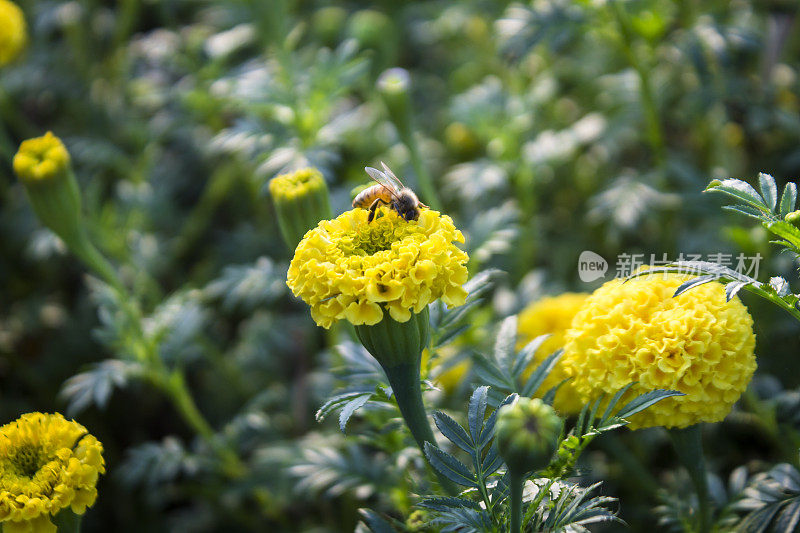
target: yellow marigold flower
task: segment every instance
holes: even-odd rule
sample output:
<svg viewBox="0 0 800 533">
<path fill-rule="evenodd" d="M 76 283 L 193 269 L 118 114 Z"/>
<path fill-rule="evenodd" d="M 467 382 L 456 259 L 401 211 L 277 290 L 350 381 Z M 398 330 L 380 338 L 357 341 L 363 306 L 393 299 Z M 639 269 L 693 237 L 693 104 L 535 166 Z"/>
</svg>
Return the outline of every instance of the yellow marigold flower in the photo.
<svg viewBox="0 0 800 533">
<path fill-rule="evenodd" d="M 440 298 L 451 307 L 463 304 L 467 295 L 461 285 L 467 281 L 467 254 L 456 246 L 453 242 L 465 242 L 462 233 L 456 229 L 450 217 L 428 209 L 423 209 L 417 221 L 404 221 L 393 209 L 379 208 L 379 217 L 367 223 L 368 210 L 356 209 L 344 213 L 335 219 L 322 221 L 317 227 L 307 233 L 298 246 L 288 271 L 287 282 L 293 293 L 304 300 L 311 308 L 312 317 L 319 326 L 329 328 L 335 320 L 346 319 L 355 325 L 372 325 L 382 321 L 385 309 L 396 322 L 408 322 L 412 313 L 420 313 L 430 303 Z"/>
<path fill-rule="evenodd" d="M 25 47 L 27 43 L 27 28 L 22 10 L 14 3 L 8 0 L 0 0 L 0 66 L 8 64 L 17 58 Z"/>
<path fill-rule="evenodd" d="M 546 333 L 551 335 L 539 348 L 531 365 L 526 373 L 526 377 L 548 356 L 557 350 L 564 347 L 566 334 L 575 316 L 589 297 L 588 293 L 565 293 L 557 296 L 543 298 L 528 305 L 518 316 L 518 341 L 517 350 L 521 349 L 535 338 Z M 569 380 L 559 388 L 553 406 L 562 413 L 577 413 L 584 406 Z M 572 375 L 566 370 L 563 355 L 544 381 L 538 392 L 540 397 Z"/>
<path fill-rule="evenodd" d="M 57 531 L 50 518 L 68 507 L 76 514 L 83 514 L 88 506 L 92 506 L 97 496 L 96 484 L 99 474 L 105 473 L 102 444 L 79 423 L 67 420 L 60 414 L 46 414 L 35 412 L 22 415 L 18 420 L 0 427 L 0 523 L 4 532 L 18 532 L 47 533 Z"/>
<path fill-rule="evenodd" d="M 681 391 L 685 396 L 667 398 L 631 418 L 631 429 L 655 426 L 682 428 L 701 422 L 717 422 L 725 417 L 746 387 L 755 370 L 753 321 L 743 304 L 736 298 L 727 303 L 723 286 L 715 282 L 704 284 L 673 298 L 674 291 L 691 276 L 654 274 L 623 283 L 619 280 L 609 281 L 592 294 L 575 318 L 566 336 L 565 367 L 574 375 L 573 386 L 584 402 L 597 397 L 602 393 L 613 393 L 631 382 L 636 382 L 627 395 L 637 395 L 653 389 L 669 389 Z"/>
<path fill-rule="evenodd" d="M 51 132 L 47 132 L 44 136 L 26 140 L 22 142 L 13 160 L 13 167 L 15 172 L 22 181 L 28 183 L 34 183 L 49 180 L 67 171 L 70 163 L 70 156 L 62 141 Z"/>
</svg>

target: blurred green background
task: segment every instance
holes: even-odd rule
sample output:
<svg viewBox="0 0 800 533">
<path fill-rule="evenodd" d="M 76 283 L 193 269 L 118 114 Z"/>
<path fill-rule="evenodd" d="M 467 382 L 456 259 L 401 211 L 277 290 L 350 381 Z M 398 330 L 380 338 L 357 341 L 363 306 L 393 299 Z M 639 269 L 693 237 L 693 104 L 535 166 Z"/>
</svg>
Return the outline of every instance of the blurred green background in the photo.
<svg viewBox="0 0 800 533">
<path fill-rule="evenodd" d="M 577 275 L 577 256 L 588 249 L 608 259 L 612 277 L 617 255 L 762 254 L 758 278 L 796 275 L 791 258 L 774 253 L 763 230 L 719 209 L 722 200 L 700 193 L 712 178 L 754 179 L 759 171 L 771 173 L 780 185 L 800 176 L 800 43 L 796 2 L 694 1 L 366 2 L 151 0 L 22 1 L 31 39 L 23 56 L 0 71 L 0 423 L 36 409 L 73 415 L 105 444 L 109 474 L 100 481 L 98 502 L 85 519 L 85 531 L 246 531 L 353 530 L 358 507 L 407 510 L 409 485 L 396 460 L 339 433 L 334 419 L 317 424 L 313 414 L 336 384 L 324 332 L 311 322 L 307 308 L 287 294 L 285 271 L 291 255 L 280 238 L 266 184 L 276 174 L 311 165 L 321 169 L 331 189 L 334 214 L 349 208 L 352 189 L 368 180 L 362 167 L 384 161 L 418 193 L 419 173 L 429 173 L 444 210 L 466 234 L 471 273 L 493 267 L 505 272 L 469 334 L 476 348 L 490 340 L 491 324 L 544 294 L 592 290 L 602 282 L 583 283 Z M 72 156 L 96 243 L 117 265 L 149 314 L 147 326 L 159 330 L 162 358 L 184 367 L 201 411 L 246 456 L 251 476 L 234 484 L 216 474 L 192 434 L 163 398 L 116 367 L 91 366 L 124 353 L 102 290 L 35 218 L 9 164 L 19 142 L 49 130 L 63 139 Z M 800 381 L 796 366 L 798 329 L 787 314 L 744 296 L 756 323 L 759 370 L 752 395 L 783 402 Z M 712 433 L 713 465 L 722 476 L 746 461 L 786 460 L 782 447 L 759 438 L 758 423 L 734 415 Z M 614 455 L 602 446 L 587 459 L 586 474 L 606 481 L 602 492 L 621 498 L 621 514 L 635 532 L 650 520 L 653 501 L 642 498 Z M 673 460 L 662 436 L 644 431 L 628 443 L 653 473 L 669 485 Z M 410 108 L 399 109 L 381 88 L 380 74 L 396 66 L 406 70 Z M 66 380 L 83 370 L 91 386 L 59 395 Z M 466 394 L 456 390 L 441 400 L 446 405 L 463 406 Z M 307 465 L 332 472 L 330 483 L 310 477 Z"/>
</svg>

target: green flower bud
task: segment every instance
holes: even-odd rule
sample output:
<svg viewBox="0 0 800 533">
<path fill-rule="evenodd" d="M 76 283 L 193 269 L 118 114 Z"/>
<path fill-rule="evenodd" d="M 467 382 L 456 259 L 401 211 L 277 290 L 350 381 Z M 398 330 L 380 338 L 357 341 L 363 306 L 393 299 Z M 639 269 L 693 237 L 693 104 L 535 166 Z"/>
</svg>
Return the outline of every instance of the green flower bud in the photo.
<svg viewBox="0 0 800 533">
<path fill-rule="evenodd" d="M 376 74 L 388 66 L 396 64 L 400 48 L 399 36 L 395 24 L 386 14 L 370 9 L 356 11 L 350 18 L 347 28 L 347 36 L 356 40 L 362 49 L 369 49 L 374 51 L 375 55 L 373 62 L 373 73 Z"/>
<path fill-rule="evenodd" d="M 295 249 L 307 231 L 317 226 L 319 221 L 332 218 L 328 189 L 322 174 L 315 168 L 304 168 L 291 173 L 280 175 L 270 181 L 269 186 L 276 212 L 280 229 L 285 243 L 291 250 Z"/>
<path fill-rule="evenodd" d="M 522 473 L 539 470 L 548 465 L 555 451 L 564 421 L 558 416 L 553 408 L 538 398 L 523 398 L 518 399 L 515 403 L 503 407 L 499 410 L 495 431 L 495 435 L 499 453 L 512 472 Z"/>
<path fill-rule="evenodd" d="M 61 140 L 49 131 L 44 136 L 27 140 L 22 143 L 13 159 L 13 168 L 23 186 L 37 216 L 43 224 L 61 238 L 71 251 L 112 285 L 119 285 L 118 278 L 113 268 L 89 241 L 82 214 L 82 205 L 80 189 L 70 166 L 70 155 Z"/>
<path fill-rule="evenodd" d="M 796 210 L 787 214 L 784 219 L 785 221 L 790 223 L 796 226 L 800 226 L 800 210 Z"/>
<path fill-rule="evenodd" d="M 313 33 L 321 43 L 327 46 L 334 46 L 339 40 L 346 22 L 348 14 L 344 8 L 336 6 L 329 6 L 321 8 L 314 12 L 311 23 L 311 29 Z"/>
<path fill-rule="evenodd" d="M 400 68 L 392 68 L 382 73 L 377 80 L 377 88 L 388 111 L 391 120 L 395 125 L 402 140 L 407 143 L 411 138 L 412 133 L 410 91 L 411 80 L 407 70 Z"/>
</svg>

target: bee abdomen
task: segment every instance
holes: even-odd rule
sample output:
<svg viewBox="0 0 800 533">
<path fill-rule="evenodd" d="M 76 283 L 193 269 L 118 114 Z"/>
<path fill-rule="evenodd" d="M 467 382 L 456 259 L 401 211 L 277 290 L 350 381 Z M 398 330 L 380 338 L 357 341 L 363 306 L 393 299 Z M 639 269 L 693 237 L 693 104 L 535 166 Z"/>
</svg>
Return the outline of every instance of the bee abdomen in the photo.
<svg viewBox="0 0 800 533">
<path fill-rule="evenodd" d="M 352 205 L 355 208 L 369 208 L 376 198 L 380 198 L 387 200 L 388 195 L 382 185 L 377 184 L 369 187 L 361 191 L 353 200 Z"/>
</svg>

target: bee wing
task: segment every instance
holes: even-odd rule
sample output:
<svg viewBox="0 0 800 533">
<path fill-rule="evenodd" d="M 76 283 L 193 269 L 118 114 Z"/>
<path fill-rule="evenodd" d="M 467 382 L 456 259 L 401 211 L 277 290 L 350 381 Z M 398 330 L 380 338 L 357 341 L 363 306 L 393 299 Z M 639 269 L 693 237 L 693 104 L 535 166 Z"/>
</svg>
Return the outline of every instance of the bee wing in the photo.
<svg viewBox="0 0 800 533">
<path fill-rule="evenodd" d="M 395 184 L 390 179 L 385 173 L 377 169 L 370 167 L 365 167 L 365 170 L 372 180 L 381 185 L 389 191 L 391 195 L 396 197 L 399 190 Z"/>
<path fill-rule="evenodd" d="M 398 190 L 405 187 L 403 183 L 383 161 L 380 162 L 384 170 L 384 174 L 391 180 L 393 181 Z"/>
</svg>

